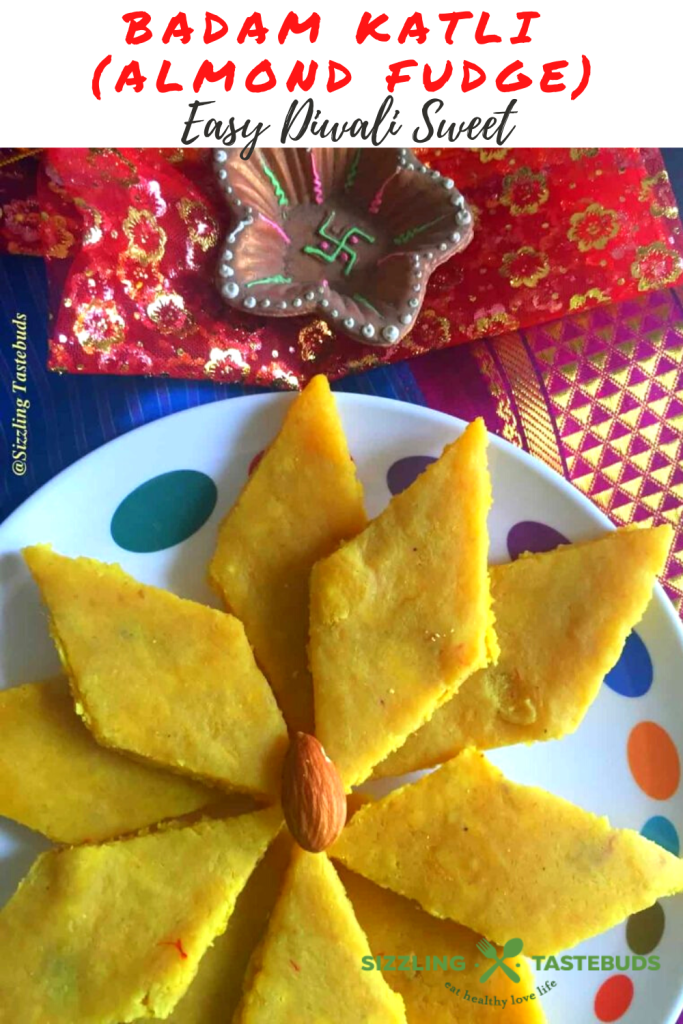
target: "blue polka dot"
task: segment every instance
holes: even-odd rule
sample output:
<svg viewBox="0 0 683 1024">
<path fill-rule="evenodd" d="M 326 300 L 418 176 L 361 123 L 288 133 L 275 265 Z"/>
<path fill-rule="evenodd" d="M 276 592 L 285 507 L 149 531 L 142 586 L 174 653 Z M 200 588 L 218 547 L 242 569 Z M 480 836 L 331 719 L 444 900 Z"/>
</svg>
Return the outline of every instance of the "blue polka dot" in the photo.
<svg viewBox="0 0 683 1024">
<path fill-rule="evenodd" d="M 178 470 L 156 476 L 137 487 L 118 506 L 111 520 L 111 535 L 116 544 L 125 550 L 138 553 L 158 552 L 180 543 L 198 531 L 212 513 L 217 499 L 217 489 L 213 480 L 204 473 L 193 470 Z"/>
<path fill-rule="evenodd" d="M 679 855 L 680 845 L 678 833 L 672 822 L 667 818 L 663 816 L 652 816 L 644 825 L 641 830 L 641 835 L 651 841 L 656 843 L 671 853 L 677 856 Z"/>
<path fill-rule="evenodd" d="M 393 463 L 387 472 L 387 485 L 392 495 L 396 495 L 407 489 L 424 470 L 431 464 L 437 460 L 433 457 L 416 455 L 403 458 Z"/>
<path fill-rule="evenodd" d="M 614 691 L 624 696 L 633 698 L 643 696 L 652 687 L 653 677 L 653 667 L 649 653 L 643 641 L 636 632 L 632 631 L 628 637 L 618 662 L 605 678 L 605 683 Z"/>
<path fill-rule="evenodd" d="M 568 539 L 556 529 L 546 524 L 535 521 L 520 521 L 513 526 L 508 533 L 507 542 L 508 551 L 511 559 L 515 560 L 522 554 L 526 552 L 539 553 L 550 551 L 561 545 L 569 543 Z"/>
</svg>

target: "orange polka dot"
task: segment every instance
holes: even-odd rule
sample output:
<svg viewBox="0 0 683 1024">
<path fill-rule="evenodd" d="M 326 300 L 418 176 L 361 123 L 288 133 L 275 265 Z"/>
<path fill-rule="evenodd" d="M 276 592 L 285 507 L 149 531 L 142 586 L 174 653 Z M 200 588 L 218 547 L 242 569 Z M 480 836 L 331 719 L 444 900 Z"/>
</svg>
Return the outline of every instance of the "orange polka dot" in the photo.
<svg viewBox="0 0 683 1024">
<path fill-rule="evenodd" d="M 631 1004 L 634 993 L 634 986 L 632 980 L 627 975 L 613 975 L 603 983 L 596 994 L 594 1008 L 597 1019 L 602 1022 L 613 1022 L 619 1020 L 626 1012 Z"/>
<path fill-rule="evenodd" d="M 638 786 L 649 796 L 654 799 L 664 800 L 670 798 L 677 790 L 680 780 L 680 761 L 676 747 L 667 731 L 654 722 L 644 721 L 635 726 L 629 736 L 627 750 L 629 767 Z"/>
</svg>

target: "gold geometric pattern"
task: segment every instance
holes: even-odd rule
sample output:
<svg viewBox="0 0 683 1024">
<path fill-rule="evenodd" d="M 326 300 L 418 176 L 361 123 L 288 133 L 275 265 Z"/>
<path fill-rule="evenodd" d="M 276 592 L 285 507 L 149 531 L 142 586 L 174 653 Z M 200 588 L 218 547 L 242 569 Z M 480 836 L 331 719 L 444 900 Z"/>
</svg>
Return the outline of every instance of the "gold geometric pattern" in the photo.
<svg viewBox="0 0 683 1024">
<path fill-rule="evenodd" d="M 509 334 L 487 343 L 501 374 L 497 386 L 508 406 L 506 418 L 515 417 L 527 448 L 560 471 L 617 524 L 672 522 L 677 532 L 664 577 L 665 587 L 679 609 L 683 599 L 683 536 L 680 519 L 683 496 L 683 304 L 672 289 L 616 305 L 603 307 L 533 328 L 524 334 Z M 476 359 L 487 377 L 487 373 L 479 352 Z"/>
</svg>

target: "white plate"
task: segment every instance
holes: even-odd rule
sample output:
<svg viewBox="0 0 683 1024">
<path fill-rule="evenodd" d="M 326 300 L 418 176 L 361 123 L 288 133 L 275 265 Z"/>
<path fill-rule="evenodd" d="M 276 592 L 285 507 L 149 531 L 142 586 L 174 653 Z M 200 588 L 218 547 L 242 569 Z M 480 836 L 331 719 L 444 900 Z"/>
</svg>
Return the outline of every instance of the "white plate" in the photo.
<svg viewBox="0 0 683 1024">
<path fill-rule="evenodd" d="M 185 597 L 216 604 L 204 578 L 219 521 L 239 493 L 251 459 L 273 438 L 292 395 L 264 395 L 210 404 L 162 419 L 121 437 L 83 458 L 36 493 L 0 527 L 0 687 L 43 678 L 59 668 L 38 595 L 18 552 L 23 545 L 50 541 L 59 552 L 118 562 L 141 581 L 166 587 Z M 668 800 L 653 800 L 638 787 L 630 772 L 625 750 L 630 731 L 642 719 L 663 724 L 677 749 L 683 749 L 683 717 L 680 698 L 683 634 L 675 612 L 659 588 L 638 631 L 651 655 L 655 682 L 644 696 L 628 699 L 605 686 L 577 732 L 564 740 L 496 752 L 491 758 L 515 780 L 541 785 L 593 811 L 608 814 L 614 824 L 640 830 L 652 816 L 665 816 L 680 833 L 683 822 L 683 798 L 680 789 Z M 495 501 L 490 521 L 492 561 L 508 561 L 507 534 L 518 521 L 533 520 L 552 526 L 573 541 L 599 535 L 609 523 L 588 500 L 541 463 L 494 436 L 490 453 Z M 338 400 L 351 450 L 364 485 L 371 516 L 388 502 L 387 470 L 396 461 L 411 455 L 435 455 L 462 430 L 463 423 L 440 413 L 388 400 L 340 394 Z M 210 517 L 192 537 L 171 548 L 146 555 L 118 548 L 110 533 L 111 517 L 121 501 L 136 487 L 161 473 L 187 468 L 208 474 L 218 486 L 218 501 Z M 655 951 L 661 959 L 661 970 L 629 973 L 635 987 L 630 1010 L 620 1019 L 632 1024 L 674 1024 L 683 988 L 683 897 L 663 901 L 665 931 Z M 539 973 L 537 981 L 557 980 L 557 987 L 542 999 L 550 1024 L 585 1024 L 595 1020 L 594 1001 L 597 990 L 614 972 L 579 972 Z M 0 904 L 5 902 L 45 841 L 2 818 L 0 822 Z M 571 954 L 629 955 L 624 924 L 576 949 Z"/>
</svg>

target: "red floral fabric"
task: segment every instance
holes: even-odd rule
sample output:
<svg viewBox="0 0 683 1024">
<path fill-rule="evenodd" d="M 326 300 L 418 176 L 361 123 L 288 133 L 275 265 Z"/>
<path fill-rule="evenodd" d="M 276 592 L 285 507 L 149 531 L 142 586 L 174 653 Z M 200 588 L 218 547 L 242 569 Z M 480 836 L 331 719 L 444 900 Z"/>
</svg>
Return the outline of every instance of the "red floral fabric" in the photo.
<svg viewBox="0 0 683 1024">
<path fill-rule="evenodd" d="M 55 304 L 54 330 L 50 346 L 50 367 L 55 370 L 85 373 L 152 374 L 298 387 L 317 371 L 331 378 L 452 345 L 542 323 L 604 303 L 624 300 L 683 280 L 683 234 L 671 188 L 658 150 L 438 150 L 422 150 L 419 157 L 455 180 L 474 210 L 476 235 L 469 248 L 434 272 L 420 318 L 403 343 L 390 350 L 369 348 L 338 334 L 323 320 L 312 318 L 270 319 L 225 308 L 212 283 L 219 241 L 228 227 L 226 210 L 214 182 L 210 150 L 88 150 L 56 149 L 43 154 L 35 194 L 3 197 L 3 166 L 0 154 L 0 241 L 9 251 L 42 252 L 49 258 Z"/>
</svg>

